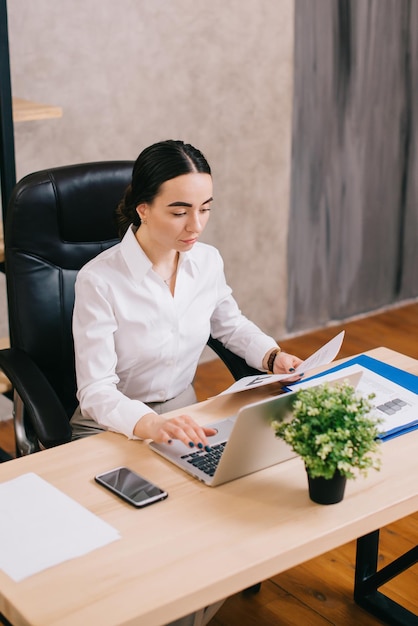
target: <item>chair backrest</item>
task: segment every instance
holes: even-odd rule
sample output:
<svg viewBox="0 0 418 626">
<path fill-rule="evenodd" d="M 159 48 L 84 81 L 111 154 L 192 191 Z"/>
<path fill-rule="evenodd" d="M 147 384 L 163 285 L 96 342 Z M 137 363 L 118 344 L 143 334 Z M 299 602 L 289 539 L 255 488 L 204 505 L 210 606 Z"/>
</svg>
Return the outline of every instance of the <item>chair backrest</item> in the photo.
<svg viewBox="0 0 418 626">
<path fill-rule="evenodd" d="M 116 207 L 130 181 L 133 165 L 132 161 L 90 163 L 60 167 L 34 173 L 23 178 L 15 187 L 8 208 L 5 235 L 5 258 L 11 347 L 25 351 L 46 377 L 59 399 L 69 418 L 77 405 L 73 339 L 71 324 L 74 301 L 74 287 L 77 271 L 96 255 L 119 241 L 115 216 Z M 210 338 L 208 344 L 224 362 L 235 379 L 257 372 L 248 366 L 242 358 L 232 353 L 217 340 Z"/>
<path fill-rule="evenodd" d="M 26 351 L 44 373 L 70 416 L 76 407 L 76 387 L 71 322 L 74 300 L 74 284 L 78 270 L 96 255 L 119 241 L 115 219 L 115 209 L 131 179 L 133 161 L 116 161 L 80 164 L 50 169 L 28 175 L 15 186 L 8 208 L 5 237 L 7 290 L 11 346 Z"/>
</svg>

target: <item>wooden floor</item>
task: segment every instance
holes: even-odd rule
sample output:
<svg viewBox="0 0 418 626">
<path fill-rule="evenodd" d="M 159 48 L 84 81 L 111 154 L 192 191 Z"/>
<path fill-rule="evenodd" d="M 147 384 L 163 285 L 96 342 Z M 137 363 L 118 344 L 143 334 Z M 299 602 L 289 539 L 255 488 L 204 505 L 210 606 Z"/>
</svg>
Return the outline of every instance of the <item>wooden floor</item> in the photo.
<svg viewBox="0 0 418 626">
<path fill-rule="evenodd" d="M 260 592 L 254 595 L 241 593 L 227 599 L 221 609 L 211 621 L 209 626 L 321 626 L 333 624 L 337 626 L 375 626 L 384 623 L 369 615 L 355 605 L 352 598 L 355 554 L 355 541 L 345 545 L 263 582 Z M 341 325 L 332 326 L 280 342 L 283 349 L 304 359 L 344 328 L 346 333 L 339 357 L 350 356 L 380 346 L 384 346 L 418 359 L 418 302 L 360 319 Z M 379 564 L 383 566 L 418 543 L 418 513 L 382 529 L 381 534 Z M 199 366 L 195 383 L 198 399 L 202 400 L 225 389 L 233 380 L 225 366 L 218 359 Z M 418 615 L 418 565 L 409 570 L 383 587 L 382 591 Z M 13 428 L 9 422 L 0 422 L 0 447 L 13 454 L 14 450 Z"/>
</svg>

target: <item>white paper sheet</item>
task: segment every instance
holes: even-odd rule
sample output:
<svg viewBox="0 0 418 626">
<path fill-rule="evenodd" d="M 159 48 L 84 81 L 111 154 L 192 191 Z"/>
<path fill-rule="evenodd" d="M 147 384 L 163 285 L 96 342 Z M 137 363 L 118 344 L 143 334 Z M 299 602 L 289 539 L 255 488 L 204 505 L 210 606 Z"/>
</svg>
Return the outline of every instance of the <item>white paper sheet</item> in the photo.
<svg viewBox="0 0 418 626">
<path fill-rule="evenodd" d="M 329 364 L 337 355 L 341 347 L 345 334 L 345 330 L 341 332 L 304 361 L 296 369 L 292 375 L 287 374 L 275 375 L 258 375 L 243 377 L 218 395 L 224 395 L 263 386 L 275 382 L 282 381 L 286 381 L 294 377 L 295 374 L 301 373 L 305 374 L 317 367 Z"/>
<path fill-rule="evenodd" d="M 120 538 L 118 531 L 37 475 L 33 473 L 29 473 L 0 484 L 0 568 L 16 582 L 54 565 L 87 553 Z"/>
</svg>

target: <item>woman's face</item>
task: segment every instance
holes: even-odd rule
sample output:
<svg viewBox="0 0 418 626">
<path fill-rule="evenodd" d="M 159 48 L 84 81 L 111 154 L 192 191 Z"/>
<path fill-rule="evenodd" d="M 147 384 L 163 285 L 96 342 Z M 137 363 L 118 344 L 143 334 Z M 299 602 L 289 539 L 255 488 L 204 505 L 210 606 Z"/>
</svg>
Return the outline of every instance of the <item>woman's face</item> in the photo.
<svg viewBox="0 0 418 626">
<path fill-rule="evenodd" d="M 136 208 L 143 223 L 138 231 L 139 239 L 145 236 L 148 244 L 163 251 L 173 250 L 183 252 L 191 249 L 204 229 L 209 219 L 213 190 L 212 178 L 209 174 L 201 173 L 189 173 L 169 180 L 162 184 L 158 194 L 150 204 L 142 204 Z"/>
</svg>

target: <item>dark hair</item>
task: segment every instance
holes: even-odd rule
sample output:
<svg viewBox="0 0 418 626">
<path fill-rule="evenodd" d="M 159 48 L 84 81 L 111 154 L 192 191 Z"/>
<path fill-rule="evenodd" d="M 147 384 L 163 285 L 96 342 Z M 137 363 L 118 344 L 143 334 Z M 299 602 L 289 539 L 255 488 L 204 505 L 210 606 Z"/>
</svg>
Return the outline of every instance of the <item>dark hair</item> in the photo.
<svg viewBox="0 0 418 626">
<path fill-rule="evenodd" d="M 135 208 L 142 203 L 151 203 L 158 193 L 161 185 L 165 182 L 178 176 L 194 172 L 211 174 L 211 169 L 204 155 L 196 148 L 179 140 L 166 140 L 152 145 L 143 150 L 138 157 L 133 167 L 132 180 L 116 210 L 116 216 L 120 238 L 122 238 L 130 225 L 140 226 L 141 220 Z"/>
</svg>

